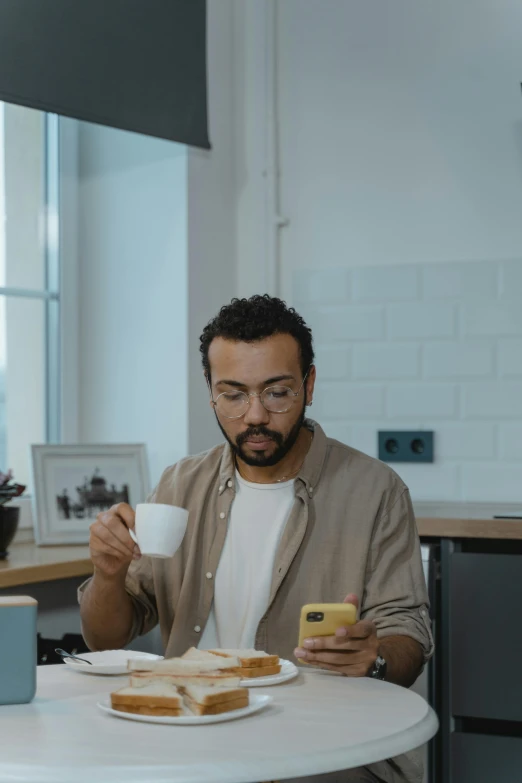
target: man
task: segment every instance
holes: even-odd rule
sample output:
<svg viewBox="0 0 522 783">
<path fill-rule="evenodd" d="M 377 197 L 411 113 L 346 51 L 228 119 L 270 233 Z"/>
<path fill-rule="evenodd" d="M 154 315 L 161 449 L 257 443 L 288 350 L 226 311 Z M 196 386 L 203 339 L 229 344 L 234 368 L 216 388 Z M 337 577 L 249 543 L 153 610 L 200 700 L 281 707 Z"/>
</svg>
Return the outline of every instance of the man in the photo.
<svg viewBox="0 0 522 783">
<path fill-rule="evenodd" d="M 81 614 L 84 637 L 92 649 L 122 647 L 159 623 L 166 656 L 180 655 L 190 646 L 235 648 L 254 647 L 288 658 L 294 656 L 344 675 L 380 677 L 407 687 L 414 682 L 432 651 L 426 592 L 415 522 L 407 488 L 389 467 L 326 436 L 319 425 L 305 417 L 306 405 L 312 405 L 316 375 L 311 331 L 300 316 L 279 299 L 256 295 L 248 300 L 233 300 L 204 328 L 200 347 L 211 404 L 226 442 L 201 455 L 186 459 L 165 471 L 151 501 L 181 506 L 189 510 L 189 522 L 183 544 L 171 561 L 141 557 L 127 530 L 134 526 L 134 511 L 123 503 L 101 514 L 91 527 L 90 548 L 95 574 L 81 589 Z M 343 601 L 358 603 L 361 621 L 329 638 L 306 640 L 303 649 L 295 649 L 301 606 L 307 603 Z M 420 781 L 421 772 L 409 758 L 405 757 L 338 774 L 336 781 Z"/>
</svg>

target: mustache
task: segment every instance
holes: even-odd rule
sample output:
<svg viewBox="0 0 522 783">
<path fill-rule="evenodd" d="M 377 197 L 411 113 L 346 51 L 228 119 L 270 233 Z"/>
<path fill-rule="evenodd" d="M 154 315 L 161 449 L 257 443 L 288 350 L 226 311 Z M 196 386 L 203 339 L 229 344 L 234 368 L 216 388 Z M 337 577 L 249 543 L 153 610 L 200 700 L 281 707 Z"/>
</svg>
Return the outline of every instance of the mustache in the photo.
<svg viewBox="0 0 522 783">
<path fill-rule="evenodd" d="M 237 447 L 241 446 L 249 440 L 253 438 L 265 438 L 268 440 L 273 440 L 277 445 L 281 445 L 283 441 L 282 435 L 278 432 L 269 430 L 265 427 L 252 427 L 237 436 L 236 441 Z"/>
</svg>

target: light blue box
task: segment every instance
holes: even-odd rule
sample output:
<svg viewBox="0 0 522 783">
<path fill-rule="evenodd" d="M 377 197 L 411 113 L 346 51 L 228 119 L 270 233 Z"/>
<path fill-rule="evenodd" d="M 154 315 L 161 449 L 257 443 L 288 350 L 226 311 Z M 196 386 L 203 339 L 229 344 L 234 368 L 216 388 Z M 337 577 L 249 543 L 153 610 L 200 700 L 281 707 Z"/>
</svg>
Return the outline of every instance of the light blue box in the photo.
<svg viewBox="0 0 522 783">
<path fill-rule="evenodd" d="M 37 601 L 31 597 L 25 596 L 1 596 L 0 601 L 0 705 L 29 703 L 33 699 L 36 691 L 37 642 Z"/>
</svg>

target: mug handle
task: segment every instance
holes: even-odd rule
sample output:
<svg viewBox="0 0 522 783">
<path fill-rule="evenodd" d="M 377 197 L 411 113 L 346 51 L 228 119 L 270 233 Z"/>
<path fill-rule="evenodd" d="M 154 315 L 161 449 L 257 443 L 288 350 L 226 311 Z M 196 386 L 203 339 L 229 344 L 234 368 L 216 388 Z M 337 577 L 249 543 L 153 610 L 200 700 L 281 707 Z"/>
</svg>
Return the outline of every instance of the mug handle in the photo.
<svg viewBox="0 0 522 783">
<path fill-rule="evenodd" d="M 133 529 L 129 528 L 128 527 L 128 531 L 131 538 L 134 542 L 134 543 L 138 544 L 138 541 L 135 533 Z"/>
</svg>

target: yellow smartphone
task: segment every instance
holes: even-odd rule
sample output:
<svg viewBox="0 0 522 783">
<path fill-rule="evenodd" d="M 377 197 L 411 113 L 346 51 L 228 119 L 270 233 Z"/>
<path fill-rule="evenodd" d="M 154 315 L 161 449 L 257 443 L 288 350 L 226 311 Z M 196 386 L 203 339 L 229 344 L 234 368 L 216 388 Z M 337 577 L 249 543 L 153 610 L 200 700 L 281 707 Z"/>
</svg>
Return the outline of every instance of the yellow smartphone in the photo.
<svg viewBox="0 0 522 783">
<path fill-rule="evenodd" d="M 299 640 L 298 646 L 302 647 L 305 639 L 318 636 L 333 636 L 338 628 L 355 624 L 357 621 L 357 608 L 353 604 L 345 603 L 327 603 L 321 604 L 309 604 L 302 607 L 300 619 Z"/>
</svg>

